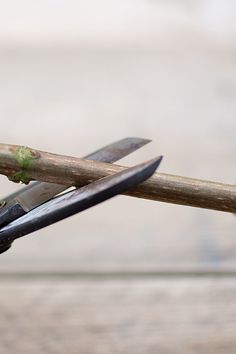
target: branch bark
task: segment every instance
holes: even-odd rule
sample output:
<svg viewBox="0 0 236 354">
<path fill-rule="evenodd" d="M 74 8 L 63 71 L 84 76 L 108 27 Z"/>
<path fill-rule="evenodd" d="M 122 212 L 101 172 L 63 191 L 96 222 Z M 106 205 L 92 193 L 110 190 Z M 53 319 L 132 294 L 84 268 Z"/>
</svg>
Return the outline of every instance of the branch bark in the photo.
<svg viewBox="0 0 236 354">
<path fill-rule="evenodd" d="M 79 187 L 93 181 L 118 172 L 126 168 L 125 167 L 66 156 L 54 154 L 19 146 L 12 145 L 0 144 L 0 174 L 6 175 L 11 181 L 28 183 L 31 180 L 36 180 L 66 185 Z M 227 212 L 236 213 L 236 186 L 208 181 L 189 178 L 160 173 L 156 173 L 152 178 L 130 191 L 125 195 L 170 203 L 216 210 Z"/>
</svg>

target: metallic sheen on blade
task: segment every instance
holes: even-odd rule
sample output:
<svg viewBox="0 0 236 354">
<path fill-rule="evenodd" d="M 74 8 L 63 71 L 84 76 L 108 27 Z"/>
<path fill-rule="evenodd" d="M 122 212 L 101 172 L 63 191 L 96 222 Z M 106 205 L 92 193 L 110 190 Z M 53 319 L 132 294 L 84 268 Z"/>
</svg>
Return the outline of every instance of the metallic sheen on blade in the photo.
<svg viewBox="0 0 236 354">
<path fill-rule="evenodd" d="M 68 187 L 61 185 L 42 182 L 34 182 L 17 192 L 12 194 L 4 199 L 5 204 L 0 210 L 0 226 L 5 225 L 21 216 L 38 206 L 54 197 L 56 195 L 66 190 Z M 84 158 L 103 162 L 112 163 L 124 157 L 140 148 L 150 142 L 151 140 L 133 137 L 126 138 L 106 146 L 89 155 L 85 156 Z"/>
<path fill-rule="evenodd" d="M 4 250 L 17 238 L 21 237 L 68 217 L 87 209 L 119 194 L 123 193 L 148 179 L 155 171 L 159 165 L 163 157 L 161 157 L 125 170 L 109 177 L 103 178 L 81 188 L 65 193 L 54 198 L 45 203 L 4 227 L 0 231 L 0 247 L 2 246 Z"/>
</svg>

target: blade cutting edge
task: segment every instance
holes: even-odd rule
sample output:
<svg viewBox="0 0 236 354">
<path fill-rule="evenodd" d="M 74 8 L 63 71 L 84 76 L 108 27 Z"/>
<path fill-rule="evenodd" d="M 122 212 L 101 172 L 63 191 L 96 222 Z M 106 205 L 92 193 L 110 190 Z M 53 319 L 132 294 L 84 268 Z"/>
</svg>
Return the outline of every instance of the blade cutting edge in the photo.
<svg viewBox="0 0 236 354">
<path fill-rule="evenodd" d="M 130 168 L 111 176 L 103 178 L 81 188 L 58 196 L 47 202 L 4 227 L 0 231 L 0 246 L 3 246 L 12 242 L 17 238 L 21 237 L 47 226 L 80 212 L 111 198 L 118 194 L 123 193 L 148 179 L 155 171 L 159 165 L 163 157 L 159 157 L 150 161 Z"/>
</svg>

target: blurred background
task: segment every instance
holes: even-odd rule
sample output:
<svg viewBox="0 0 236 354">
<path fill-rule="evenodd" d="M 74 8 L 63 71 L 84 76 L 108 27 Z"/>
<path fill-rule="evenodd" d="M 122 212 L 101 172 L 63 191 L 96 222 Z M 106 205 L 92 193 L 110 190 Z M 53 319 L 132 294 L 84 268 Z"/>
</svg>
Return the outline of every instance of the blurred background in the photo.
<svg viewBox="0 0 236 354">
<path fill-rule="evenodd" d="M 161 154 L 165 157 L 158 171 L 167 173 L 217 181 L 233 184 L 236 180 L 235 159 L 236 105 L 236 4 L 234 0 L 104 0 L 70 1 L 0 0 L 0 91 L 1 143 L 26 145 L 42 150 L 76 156 L 83 156 L 113 141 L 129 136 L 138 136 L 152 139 L 152 143 L 120 162 L 128 166 Z M 0 257 L 0 349 L 5 353 L 63 353 L 67 350 L 71 353 L 94 354 L 119 353 L 235 353 L 236 308 L 234 302 L 236 291 L 236 245 L 235 232 L 236 218 L 229 214 L 119 196 L 97 207 L 33 234 L 15 243 L 12 249 Z M 22 187 L 9 182 L 3 175 L 0 179 L 0 192 L 2 197 Z M 203 278 L 198 275 L 200 271 L 206 274 Z"/>
</svg>

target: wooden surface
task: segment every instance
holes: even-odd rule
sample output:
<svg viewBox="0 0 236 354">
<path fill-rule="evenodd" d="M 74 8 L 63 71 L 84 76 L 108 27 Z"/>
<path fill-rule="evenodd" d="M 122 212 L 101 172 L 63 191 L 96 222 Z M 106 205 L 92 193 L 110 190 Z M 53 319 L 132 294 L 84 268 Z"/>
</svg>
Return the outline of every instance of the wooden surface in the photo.
<svg viewBox="0 0 236 354">
<path fill-rule="evenodd" d="M 158 353 L 169 354 L 181 353 L 196 354 L 234 354 L 236 345 L 235 331 L 236 327 L 236 310 L 235 301 L 236 289 L 235 278 L 181 278 L 175 277 L 166 279 L 137 277 L 133 279 L 104 279 L 99 277 L 83 279 L 78 278 L 70 279 L 49 277 L 29 279 L 19 278 L 9 280 L 1 279 L 0 290 L 0 307 L 1 315 L 0 328 L 1 334 L 0 349 L 4 354 L 27 353 L 51 353 L 64 354 L 66 351 L 73 354 L 103 354 L 112 353 L 116 354 L 145 353 L 154 354 Z"/>
</svg>

